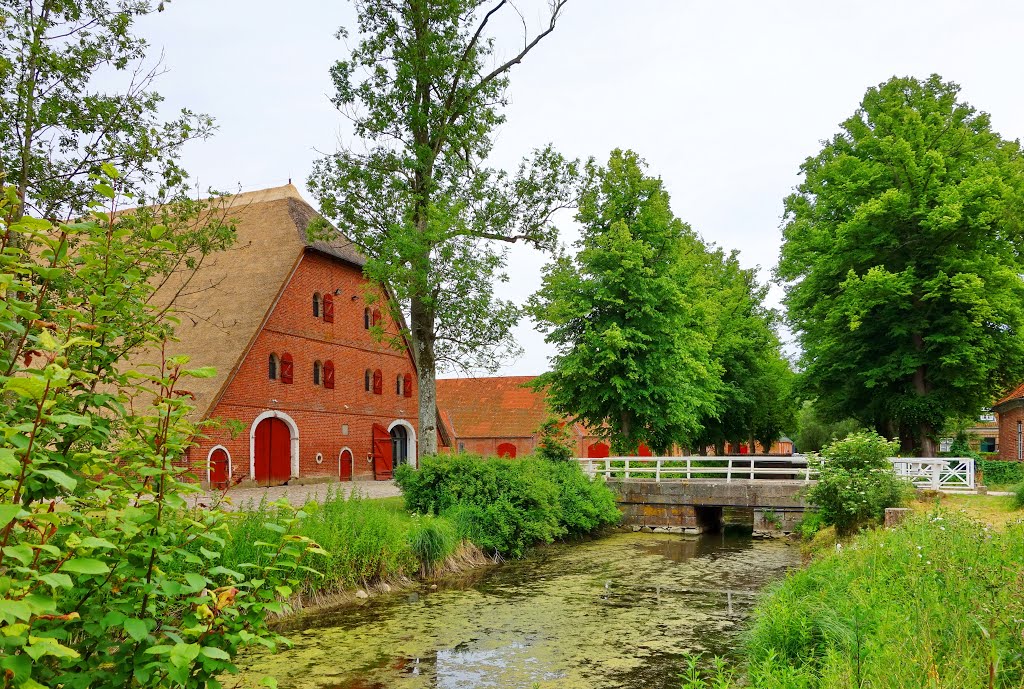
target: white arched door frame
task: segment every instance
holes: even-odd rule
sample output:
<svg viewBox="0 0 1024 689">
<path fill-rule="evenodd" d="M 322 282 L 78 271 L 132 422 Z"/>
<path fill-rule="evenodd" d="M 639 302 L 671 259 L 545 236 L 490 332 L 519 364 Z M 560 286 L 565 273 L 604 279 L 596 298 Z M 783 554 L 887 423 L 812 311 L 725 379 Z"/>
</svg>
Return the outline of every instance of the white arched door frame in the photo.
<svg viewBox="0 0 1024 689">
<path fill-rule="evenodd" d="M 206 465 L 207 473 L 207 484 L 208 486 L 212 485 L 211 476 L 212 454 L 218 450 L 223 450 L 227 457 L 227 478 L 230 484 L 233 471 L 231 455 L 229 450 L 224 445 L 215 445 L 208 453 Z"/>
<path fill-rule="evenodd" d="M 291 452 L 290 463 L 290 473 L 292 478 L 299 477 L 299 430 L 295 421 L 285 412 L 274 410 L 269 410 L 263 412 L 256 417 L 250 428 L 250 478 L 255 480 L 255 437 L 256 429 L 260 422 L 269 418 L 278 418 L 285 422 L 290 430 L 290 448 Z"/>
<path fill-rule="evenodd" d="M 407 430 L 408 436 L 408 456 L 414 468 L 418 469 L 417 437 L 414 427 L 407 421 L 403 419 L 397 419 L 390 424 L 387 429 L 390 435 L 391 430 L 397 426 L 402 426 Z"/>
</svg>

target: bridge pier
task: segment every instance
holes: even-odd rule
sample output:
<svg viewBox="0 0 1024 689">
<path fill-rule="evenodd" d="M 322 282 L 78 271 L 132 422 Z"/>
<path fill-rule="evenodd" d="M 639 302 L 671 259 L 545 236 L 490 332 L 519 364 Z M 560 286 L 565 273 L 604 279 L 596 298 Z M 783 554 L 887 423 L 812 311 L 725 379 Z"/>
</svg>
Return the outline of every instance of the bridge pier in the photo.
<svg viewBox="0 0 1024 689">
<path fill-rule="evenodd" d="M 720 530 L 723 522 L 723 511 L 721 507 L 715 506 L 652 504 L 620 504 L 620 509 L 623 513 L 623 523 L 635 530 L 648 530 L 671 533 L 682 533 L 696 535 Z"/>
</svg>

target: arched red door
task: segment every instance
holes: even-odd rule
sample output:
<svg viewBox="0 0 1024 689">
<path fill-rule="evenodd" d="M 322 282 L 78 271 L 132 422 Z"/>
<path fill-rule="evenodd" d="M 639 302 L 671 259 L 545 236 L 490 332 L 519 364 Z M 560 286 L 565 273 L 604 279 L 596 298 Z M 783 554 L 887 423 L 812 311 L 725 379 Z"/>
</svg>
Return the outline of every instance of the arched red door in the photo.
<svg viewBox="0 0 1024 689">
<path fill-rule="evenodd" d="M 641 457 L 652 457 L 652 452 L 648 446 L 641 442 L 638 448 L 637 455 Z"/>
<path fill-rule="evenodd" d="M 393 475 L 392 439 L 388 430 L 379 424 L 373 424 L 372 431 L 373 460 L 375 480 L 390 480 Z"/>
<path fill-rule="evenodd" d="M 340 452 L 339 467 L 339 481 L 352 481 L 353 461 L 353 456 L 351 450 L 345 449 Z"/>
<path fill-rule="evenodd" d="M 604 443 L 599 442 L 591 445 L 587 448 L 587 458 L 607 458 L 610 454 L 610 446 Z"/>
<path fill-rule="evenodd" d="M 209 479 L 211 488 L 220 489 L 227 487 L 230 475 L 229 458 L 227 452 L 222 448 L 217 448 L 210 454 L 209 463 Z"/>
<path fill-rule="evenodd" d="M 273 417 L 262 420 L 258 425 L 255 434 L 255 480 L 260 485 L 280 485 L 285 483 L 289 480 L 291 472 L 291 433 L 287 424 L 279 418 Z"/>
<path fill-rule="evenodd" d="M 498 457 L 516 458 L 517 454 L 517 449 L 515 445 L 511 443 L 502 443 L 497 446 L 496 450 Z"/>
</svg>

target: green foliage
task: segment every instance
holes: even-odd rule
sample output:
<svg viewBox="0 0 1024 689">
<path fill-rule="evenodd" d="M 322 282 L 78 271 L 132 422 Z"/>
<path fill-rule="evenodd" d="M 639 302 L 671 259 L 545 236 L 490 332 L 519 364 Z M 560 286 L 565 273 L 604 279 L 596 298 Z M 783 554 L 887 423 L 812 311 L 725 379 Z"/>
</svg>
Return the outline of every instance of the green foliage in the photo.
<svg viewBox="0 0 1024 689">
<path fill-rule="evenodd" d="M 887 507 L 894 507 L 902 504 L 912 489 L 908 483 L 894 474 L 889 458 L 896 454 L 898 443 L 890 442 L 873 432 L 857 432 L 824 448 L 817 465 L 819 476 L 817 483 L 808 490 L 807 498 L 816 508 L 824 524 L 834 525 L 840 533 L 849 533 L 862 526 L 881 520 Z"/>
<path fill-rule="evenodd" d="M 107 168 L 95 189 L 109 204 L 104 211 L 97 206 L 80 222 L 58 226 L 20 214 L 17 190 L 6 187 L 0 201 L 0 556 L 0 662 L 7 687 L 217 687 L 216 677 L 235 672 L 232 660 L 240 648 L 257 644 L 273 647 L 281 639 L 266 628 L 266 614 L 281 612 L 307 555 L 320 552 L 310 540 L 294 532 L 296 516 L 284 510 L 276 520 L 277 543 L 251 543 L 263 565 L 255 571 L 251 561 L 222 564 L 229 528 L 221 511 L 188 509 L 185 496 L 198 488 L 182 481 L 184 452 L 200 429 L 188 421 L 187 381 L 211 375 L 208 369 L 190 368 L 186 357 L 163 358 L 157 365 L 134 371 L 125 360 L 126 340 L 158 347 L 165 342 L 171 327 L 167 314 L 150 305 L 154 285 L 142 278 L 169 250 L 157 229 L 111 221 L 116 204 L 110 185 L 117 173 Z"/>
<path fill-rule="evenodd" d="M 550 461 L 565 462 L 572 460 L 575 453 L 573 439 L 565 422 L 554 416 L 550 416 L 542 425 L 538 432 L 538 441 L 535 455 L 539 458 Z"/>
<path fill-rule="evenodd" d="M 0 6 L 0 180 L 17 187 L 20 203 L 15 215 L 28 212 L 37 217 L 74 217 L 84 212 L 94 195 L 90 175 L 98 173 L 102 165 L 113 165 L 125 175 L 103 182 L 102 193 L 112 193 L 113 188 L 141 196 L 152 193 L 150 201 L 163 202 L 188 196 L 186 177 L 177 160 L 185 142 L 210 136 L 214 127 L 209 117 L 182 110 L 174 121 L 160 121 L 162 98 L 151 88 L 160 71 L 158 64 L 146 65 L 147 42 L 132 33 L 138 18 L 153 11 L 150 3 L 143 0 L 84 0 L 40 3 L 29 0 L 5 0 Z"/>
<path fill-rule="evenodd" d="M 715 409 L 715 392 L 720 372 L 711 355 L 713 325 L 704 277 L 705 248 L 693 231 L 673 214 L 661 180 L 644 175 L 644 164 L 634 152 L 615 150 L 605 168 L 590 164 L 577 216 L 583 227 L 577 256 L 563 255 L 545 269 L 542 288 L 531 298 L 530 311 L 549 342 L 557 348 L 551 372 L 540 377 L 537 384 L 547 386 L 551 408 L 595 428 L 609 427 L 615 452 L 630 453 L 643 441 L 657 453 L 692 439 L 700 429 L 700 420 Z"/>
<path fill-rule="evenodd" d="M 721 373 L 721 382 L 715 389 L 715 404 L 700 421 L 701 429 L 691 444 L 702 449 L 713 445 L 720 456 L 727 442 L 744 443 L 754 439 L 766 449 L 794 428 L 797 403 L 793 391 L 796 376 L 781 350 L 781 343 L 776 330 L 778 314 L 764 305 L 768 286 L 757 284 L 756 269 L 740 268 L 737 251 L 727 254 L 720 248 L 707 253 L 707 276 L 712 287 L 709 295 L 715 306 L 715 336 L 711 355 Z"/>
<path fill-rule="evenodd" d="M 847 419 L 836 422 L 826 422 L 821 418 L 817 405 L 811 401 L 805 401 L 797 415 L 796 424 L 797 429 L 794 437 L 796 451 L 803 453 L 820 452 L 825 446 L 836 440 L 844 438 L 863 428 L 855 419 Z"/>
<path fill-rule="evenodd" d="M 1009 486 L 1019 484 L 1024 484 L 1024 462 L 989 460 L 976 460 L 976 468 L 982 471 L 985 485 L 990 486 L 996 485 L 1003 486 Z M 970 454 L 954 455 L 955 456 L 970 456 Z"/>
<path fill-rule="evenodd" d="M 409 337 L 419 373 L 421 452 L 436 453 L 434 398 L 436 366 L 493 369 L 505 355 L 518 350 L 509 330 L 519 319 L 519 308 L 494 296 L 493 283 L 506 280 L 504 246 L 519 241 L 545 250 L 555 247 L 557 233 L 550 216 L 558 209 L 572 205 L 576 166 L 549 148 L 537 152 L 512 175 L 486 166 L 495 130 L 505 121 L 502 111 L 510 70 L 553 30 L 566 0 L 552 2 L 545 27 L 504 59 L 490 29 L 507 16 L 517 21 L 526 16 L 510 3 L 493 4 L 482 0 L 394 3 L 387 0 L 354 0 L 359 32 L 349 56 L 333 65 L 334 104 L 352 120 L 358 143 L 316 163 L 308 184 L 326 218 L 333 220 L 367 257 L 366 275 L 389 286 L 397 304 L 409 313 Z"/>
<path fill-rule="evenodd" d="M 1015 509 L 1019 510 L 1024 509 L 1024 481 L 1015 489 L 1013 497 L 1013 504 Z"/>
<path fill-rule="evenodd" d="M 1018 142 L 1004 140 L 992 130 L 989 116 L 958 100 L 960 88 L 934 75 L 928 79 L 894 78 L 868 90 L 857 112 L 842 124 L 842 131 L 802 165 L 803 182 L 787 200 L 783 247 L 776 275 L 786 283 L 785 305 L 800 342 L 806 391 L 817 399 L 823 418 L 836 420 L 850 417 L 904 439 L 926 455 L 934 455 L 937 431 L 951 418 L 973 416 L 991 401 L 993 392 L 1015 386 L 1024 376 L 1024 163 Z"/>
<path fill-rule="evenodd" d="M 796 525 L 797 534 L 798 532 L 803 540 L 811 540 L 825 525 L 824 518 L 818 512 L 812 511 L 806 511 L 803 519 Z"/>
<path fill-rule="evenodd" d="M 610 491 L 601 483 L 588 479 L 575 463 L 550 461 L 528 458 L 512 460 L 483 458 L 461 454 L 422 458 L 419 471 L 403 466 L 396 470 L 395 479 L 402 490 L 409 508 L 420 512 L 441 515 L 455 523 L 458 536 L 469 540 L 489 552 L 518 557 L 529 547 L 569 535 L 582 535 L 606 525 L 617 523 L 620 516 Z"/>
<path fill-rule="evenodd" d="M 897 529 L 864 532 L 843 550 L 819 558 L 772 589 L 755 610 L 747 648 L 749 659 L 749 685 L 755 689 L 783 688 L 844 689 L 851 687 L 926 687 L 968 689 L 1021 686 L 1024 681 L 1024 655 L 1020 641 L 1024 628 L 1024 523 L 999 534 L 957 515 L 939 513 L 911 518 Z"/>
</svg>

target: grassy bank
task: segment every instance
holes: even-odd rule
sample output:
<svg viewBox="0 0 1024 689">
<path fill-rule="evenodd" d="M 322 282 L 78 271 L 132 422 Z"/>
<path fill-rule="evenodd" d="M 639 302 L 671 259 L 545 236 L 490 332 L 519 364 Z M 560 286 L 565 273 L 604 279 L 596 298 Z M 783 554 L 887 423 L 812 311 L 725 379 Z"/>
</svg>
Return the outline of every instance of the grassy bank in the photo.
<svg viewBox="0 0 1024 689">
<path fill-rule="evenodd" d="M 1024 525 L 1017 523 L 1000 532 L 959 514 L 943 511 L 916 515 L 899 529 L 870 531 L 859 536 L 841 550 L 821 558 L 791 576 L 769 593 L 756 610 L 748 644 L 750 684 L 763 689 L 787 688 L 922 687 L 960 689 L 1024 686 Z"/>
</svg>

